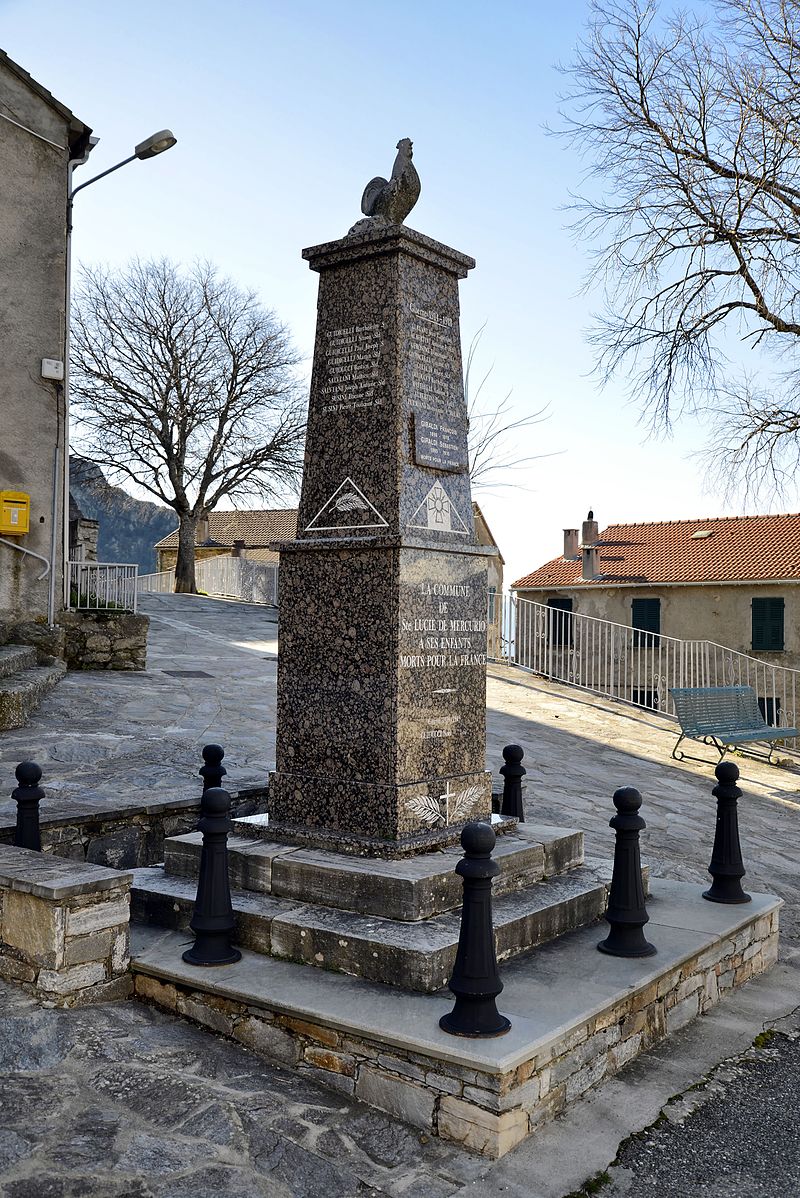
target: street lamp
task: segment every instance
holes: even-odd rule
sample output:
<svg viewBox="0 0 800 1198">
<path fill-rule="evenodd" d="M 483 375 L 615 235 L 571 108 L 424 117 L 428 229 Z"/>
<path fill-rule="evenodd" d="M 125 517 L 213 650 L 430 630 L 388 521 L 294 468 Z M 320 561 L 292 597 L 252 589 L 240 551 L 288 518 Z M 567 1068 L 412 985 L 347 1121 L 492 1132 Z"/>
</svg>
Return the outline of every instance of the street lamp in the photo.
<svg viewBox="0 0 800 1198">
<path fill-rule="evenodd" d="M 68 583 L 69 537 L 69 455 L 70 451 L 69 428 L 70 395 L 69 390 L 69 365 L 71 341 L 71 257 L 74 198 L 80 191 L 135 160 L 148 160 L 170 149 L 177 143 L 177 139 L 168 128 L 153 134 L 135 146 L 133 154 L 76 187 L 72 187 L 72 175 L 74 168 L 85 163 L 89 154 L 99 139 L 91 138 L 89 147 L 84 157 L 69 163 L 66 233 L 66 287 L 65 320 L 64 401 L 65 454 L 63 510 L 63 549 L 65 602 Z M 50 609 L 52 614 L 54 603 L 53 587 L 55 571 L 52 572 Z"/>
</svg>

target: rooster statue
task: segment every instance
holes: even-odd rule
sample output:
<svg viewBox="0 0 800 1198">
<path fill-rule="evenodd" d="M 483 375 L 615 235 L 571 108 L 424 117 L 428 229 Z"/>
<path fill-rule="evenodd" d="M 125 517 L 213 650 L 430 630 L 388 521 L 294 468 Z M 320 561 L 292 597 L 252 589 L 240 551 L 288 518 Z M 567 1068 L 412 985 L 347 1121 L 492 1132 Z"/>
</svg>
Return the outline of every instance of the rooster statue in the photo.
<svg viewBox="0 0 800 1198">
<path fill-rule="evenodd" d="M 390 180 L 375 176 L 365 187 L 361 202 L 361 209 L 366 218 L 357 222 L 349 233 L 360 232 L 376 224 L 401 224 L 416 203 L 421 191 L 420 179 L 412 161 L 413 152 L 412 141 L 407 137 L 397 143 L 397 152 Z"/>
</svg>

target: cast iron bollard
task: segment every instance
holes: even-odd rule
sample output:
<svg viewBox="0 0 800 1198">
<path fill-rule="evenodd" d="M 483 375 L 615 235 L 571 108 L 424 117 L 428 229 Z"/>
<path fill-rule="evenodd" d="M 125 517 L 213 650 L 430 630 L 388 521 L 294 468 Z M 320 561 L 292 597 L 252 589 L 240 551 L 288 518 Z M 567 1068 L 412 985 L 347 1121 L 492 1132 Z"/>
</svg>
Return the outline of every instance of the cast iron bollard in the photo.
<svg viewBox="0 0 800 1198">
<path fill-rule="evenodd" d="M 634 787 L 623 787 L 614 792 L 613 799 L 617 812 L 608 825 L 616 830 L 614 861 L 608 908 L 605 917 L 611 926 L 608 937 L 596 946 L 602 952 L 621 957 L 644 957 L 656 953 L 656 948 L 645 939 L 643 927 L 650 920 L 646 909 L 641 867 L 639 840 L 639 831 L 647 826 L 638 812 L 642 802 L 641 794 Z"/>
<path fill-rule="evenodd" d="M 513 744 L 505 747 L 502 752 L 505 764 L 499 769 L 504 778 L 504 785 L 500 813 L 505 816 L 515 817 L 519 822 L 524 822 L 524 810 L 522 796 L 522 778 L 527 772 L 521 763 L 524 753 L 523 749 L 519 745 Z"/>
<path fill-rule="evenodd" d="M 738 904 L 750 902 L 752 897 L 742 890 L 741 881 L 746 872 L 743 863 L 739 836 L 737 800 L 743 793 L 736 784 L 740 771 L 733 762 L 720 762 L 714 771 L 719 783 L 714 787 L 712 793 L 717 799 L 717 806 L 715 834 L 711 860 L 708 871 L 714 879 L 711 886 L 702 896 L 709 901 L 727 904 Z"/>
<path fill-rule="evenodd" d="M 16 766 L 15 775 L 19 785 L 12 793 L 12 798 L 17 802 L 17 810 L 14 845 L 41 852 L 41 839 L 39 817 L 39 801 L 46 796 L 44 789 L 38 785 L 42 775 L 42 770 L 35 762 L 25 761 Z"/>
<path fill-rule="evenodd" d="M 448 1033 L 468 1037 L 484 1037 L 501 1035 L 511 1027 L 510 1020 L 498 1013 L 495 1000 L 503 988 L 497 965 L 491 907 L 492 878 L 499 872 L 499 865 L 490 857 L 496 838 L 490 823 L 474 822 L 464 826 L 461 835 L 461 843 L 466 855 L 457 864 L 456 871 L 463 879 L 463 902 L 458 949 L 449 988 L 456 998 L 452 1011 L 440 1018 L 440 1027 Z"/>
<path fill-rule="evenodd" d="M 221 787 L 222 779 L 228 772 L 221 763 L 224 756 L 224 749 L 220 745 L 210 744 L 203 747 L 202 754 L 205 764 L 200 768 L 199 773 L 203 779 L 203 792 L 213 787 Z"/>
<path fill-rule="evenodd" d="M 199 966 L 223 965 L 241 960 L 241 952 L 231 946 L 231 937 L 235 927 L 230 891 L 227 852 L 227 837 L 231 825 L 230 814 L 231 798 L 226 790 L 219 788 L 208 788 L 202 796 L 199 829 L 203 835 L 196 901 L 190 926 L 196 937 L 194 945 L 182 954 L 184 961 Z"/>
</svg>

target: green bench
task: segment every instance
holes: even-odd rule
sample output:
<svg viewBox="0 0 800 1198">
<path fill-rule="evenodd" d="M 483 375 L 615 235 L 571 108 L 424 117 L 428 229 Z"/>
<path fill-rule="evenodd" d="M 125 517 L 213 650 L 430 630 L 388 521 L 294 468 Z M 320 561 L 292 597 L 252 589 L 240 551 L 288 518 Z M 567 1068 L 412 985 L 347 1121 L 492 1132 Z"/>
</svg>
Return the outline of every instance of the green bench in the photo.
<svg viewBox="0 0 800 1198">
<path fill-rule="evenodd" d="M 670 692 L 681 728 L 681 733 L 672 751 L 673 758 L 680 760 L 689 755 L 677 750 L 684 737 L 699 740 L 706 744 L 715 744 L 721 759 L 730 748 L 752 743 L 763 743 L 769 747 L 766 755 L 754 752 L 752 754 L 770 762 L 775 742 L 798 736 L 798 728 L 771 727 L 767 724 L 752 686 L 735 687 L 671 688 Z"/>
</svg>

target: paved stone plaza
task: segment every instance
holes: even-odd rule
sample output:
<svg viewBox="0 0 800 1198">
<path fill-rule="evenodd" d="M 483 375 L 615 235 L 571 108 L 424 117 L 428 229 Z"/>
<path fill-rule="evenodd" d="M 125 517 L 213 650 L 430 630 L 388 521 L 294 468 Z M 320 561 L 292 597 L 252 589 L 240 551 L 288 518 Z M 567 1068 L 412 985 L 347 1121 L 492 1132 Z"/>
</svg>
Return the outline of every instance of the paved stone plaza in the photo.
<svg viewBox="0 0 800 1198">
<path fill-rule="evenodd" d="M 3 987 L 0 1029 L 3 1145 L 0 1193 L 9 1198 L 174 1195 L 438 1195 L 485 1192 L 487 1182 L 504 1197 L 561 1198 L 607 1167 L 622 1140 L 653 1122 L 668 1099 L 703 1079 L 723 1059 L 746 1051 L 757 1033 L 777 1020 L 790 1033 L 799 1025 L 791 1012 L 799 1005 L 797 824 L 800 817 L 800 773 L 740 758 L 742 839 L 749 889 L 778 893 L 787 902 L 782 915 L 782 960 L 772 973 L 730 996 L 720 1008 L 670 1039 L 497 1164 L 475 1158 L 269 1065 L 240 1048 L 134 1003 L 111 1004 L 80 1012 L 45 1010 L 11 988 Z M 0 789 L 10 794 L 15 763 L 28 756 L 41 762 L 48 793 L 68 802 L 90 793 L 96 805 L 157 793 L 196 794 L 200 745 L 214 739 L 224 744 L 232 789 L 262 783 L 273 762 L 277 624 L 268 609 L 187 596 L 147 596 L 141 606 L 152 617 L 148 671 L 142 674 L 70 674 L 25 728 L 0 739 Z M 500 667 L 489 667 L 488 764 L 498 770 L 503 745 L 516 740 L 527 750 L 526 811 L 538 822 L 586 828 L 588 855 L 611 856 L 610 794 L 619 785 L 636 785 L 644 794 L 643 852 L 656 875 L 703 882 L 713 834 L 713 764 L 675 763 L 668 757 L 675 735 L 667 721 Z M 761 1121 L 749 1089 L 762 1105 L 770 1087 L 757 1080 L 774 1068 L 777 1094 L 790 1085 L 793 1041 L 780 1037 L 670 1110 L 673 1121 L 657 1132 L 665 1161 L 672 1160 L 674 1192 L 705 1194 L 720 1171 L 719 1129 L 704 1108 L 705 1094 L 737 1105 L 737 1139 Z M 627 1144 L 608 1193 L 623 1194 L 634 1178 L 649 1179 L 643 1193 L 660 1194 L 650 1139 Z M 789 1176 L 749 1175 L 739 1150 L 731 1195 L 784 1195 L 796 1189 Z M 206 678 L 165 672 L 202 671 Z"/>
</svg>

